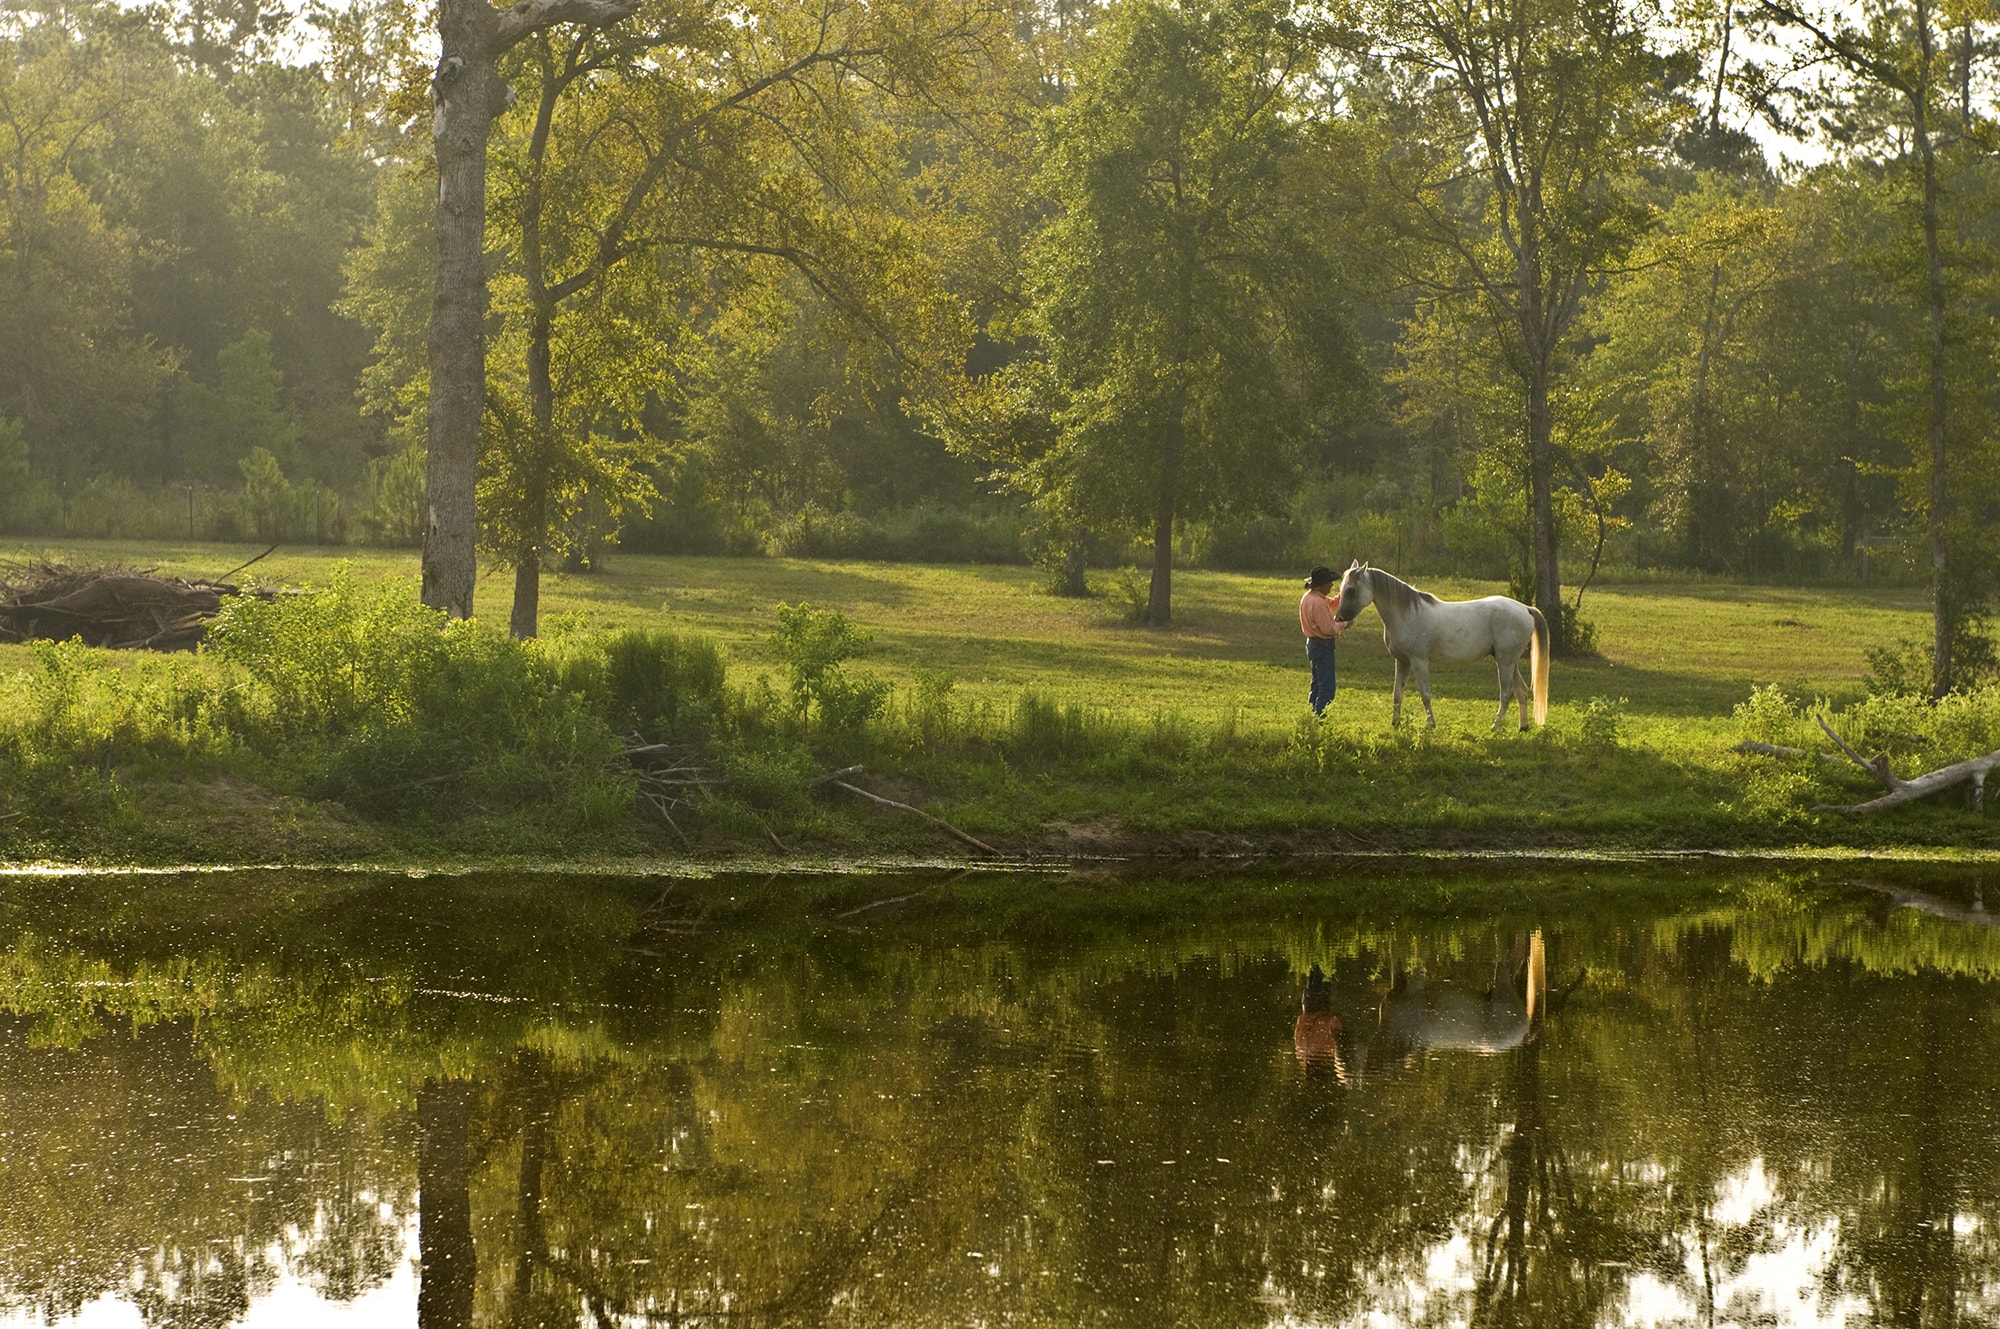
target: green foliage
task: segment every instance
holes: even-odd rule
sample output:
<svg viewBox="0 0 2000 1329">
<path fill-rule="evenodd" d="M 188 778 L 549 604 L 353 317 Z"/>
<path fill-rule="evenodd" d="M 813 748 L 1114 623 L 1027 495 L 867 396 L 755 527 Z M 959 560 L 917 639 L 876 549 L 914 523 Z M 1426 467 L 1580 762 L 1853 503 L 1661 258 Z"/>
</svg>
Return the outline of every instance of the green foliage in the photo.
<svg viewBox="0 0 2000 1329">
<path fill-rule="evenodd" d="M 1930 690 L 1932 661 L 1930 644 L 1919 640 L 1908 639 L 1894 643 L 1868 647 L 1866 654 L 1868 670 L 1863 684 L 1871 694 L 1927 696 Z"/>
<path fill-rule="evenodd" d="M 241 738 L 264 751 L 307 753 L 319 791 L 368 807 L 397 807 L 431 801 L 449 784 L 453 795 L 496 798 L 518 807 L 546 799 L 552 807 L 601 816 L 601 793 L 614 740 L 604 718 L 578 693 L 563 688 L 559 671 L 541 655 L 474 622 L 451 622 L 418 604 L 407 584 L 392 580 L 361 588 L 343 569 L 324 590 L 263 600 L 245 598 L 231 602 L 211 632 L 213 657 L 243 673 L 249 694 L 239 702 Z"/>
<path fill-rule="evenodd" d="M 217 484 L 240 466 L 246 478 L 251 478 L 253 461 L 260 470 L 278 471 L 287 466 L 296 468 L 299 460 L 299 430 L 281 402 L 283 375 L 273 361 L 269 333 L 253 328 L 217 353 L 217 381 L 213 387 L 195 378 L 183 379 L 177 403 L 177 434 L 188 475 Z"/>
<path fill-rule="evenodd" d="M 8 523 L 21 514 L 29 499 L 30 473 L 28 448 L 21 421 L 0 416 L 0 524 Z"/>
<path fill-rule="evenodd" d="M 822 729 L 834 733 L 854 732 L 884 711 L 890 686 L 868 673 L 843 669 L 843 664 L 866 650 L 870 634 L 852 625 L 840 611 L 818 609 L 805 602 L 795 605 L 782 603 L 776 608 L 780 626 L 775 638 L 789 671 L 793 714 L 802 722 L 815 718 Z"/>
<path fill-rule="evenodd" d="M 1625 698 L 1593 697 L 1586 702 L 1580 714 L 1579 738 L 1586 747 L 1599 748 L 1617 748 L 1626 741 L 1626 717 L 1630 702 Z"/>
<path fill-rule="evenodd" d="M 421 543 L 425 521 L 424 512 L 426 452 L 421 445 L 412 444 L 391 456 L 368 463 L 365 503 L 359 519 L 362 533 L 376 543 L 414 547 Z"/>
<path fill-rule="evenodd" d="M 681 737 L 707 729 L 724 697 L 725 665 L 722 652 L 711 638 L 655 629 L 629 628 L 605 636 L 597 646 L 603 660 L 606 709 L 613 722 L 651 739 Z"/>
<path fill-rule="evenodd" d="M 1274 503 L 1296 475 L 1313 399 L 1305 385 L 1335 382 L 1348 347 L 1330 282 L 1302 292 L 1290 283 L 1316 239 L 1293 223 L 1303 214 L 1281 203 L 1285 178 L 1304 149 L 1286 99 L 1284 72 L 1300 57 L 1299 36 L 1283 6 L 1235 1 L 1180 8 L 1145 1 L 1113 9 L 1075 92 L 1051 118 L 1044 184 L 1057 211 L 1035 240 L 1028 264 L 1035 336 L 1047 355 L 1047 411 L 1057 430 L 1047 450 L 1016 460 L 1013 478 L 1058 525 L 1073 521 L 1171 543 L 1174 523 Z M 1167 615 L 1168 587 L 1151 587 L 1151 617 Z"/>
<path fill-rule="evenodd" d="M 1802 717 L 1796 704 L 1777 683 L 1754 687 L 1748 699 L 1735 707 L 1732 714 L 1736 723 L 1746 731 L 1746 736 L 1755 741 L 1781 746 L 1800 746 Z"/>
</svg>

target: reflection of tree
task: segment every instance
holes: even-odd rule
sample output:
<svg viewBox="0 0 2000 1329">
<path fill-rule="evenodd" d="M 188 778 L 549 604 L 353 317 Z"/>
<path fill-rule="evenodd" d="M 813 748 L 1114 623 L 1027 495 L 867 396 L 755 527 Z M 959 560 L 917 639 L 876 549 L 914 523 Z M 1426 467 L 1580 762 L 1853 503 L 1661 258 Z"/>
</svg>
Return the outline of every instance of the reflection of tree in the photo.
<svg viewBox="0 0 2000 1329">
<path fill-rule="evenodd" d="M 416 1093 L 416 1112 L 419 1130 L 418 1177 L 420 1200 L 420 1282 L 418 1320 L 423 1329 L 470 1329 L 477 1275 L 471 1216 L 469 1124 L 474 1088 L 470 1082 L 455 1078 L 428 1081 Z"/>
<path fill-rule="evenodd" d="M 26 1021 L 0 1020 L 0 1306 L 34 1306 L 50 1318 L 72 1314 L 110 1289 L 130 1298 L 150 1325 L 228 1325 L 276 1281 L 288 1258 L 322 1259 L 334 1237 L 344 1244 L 343 1284 L 355 1295 L 388 1280 L 403 1256 L 394 1219 L 407 1183 L 391 1156 L 396 1135 L 360 1112 L 332 1122 L 317 1104 L 279 1104 L 259 1094 L 237 1103 L 222 1095 L 184 1025 L 156 1024 L 131 1035 L 101 1036 L 76 1049 L 28 1046 Z"/>
<path fill-rule="evenodd" d="M 2000 1088 L 2000 1027 L 1979 981 L 1922 974 L 1925 955 L 1978 975 L 1983 953 L 1936 919 L 1911 923 L 1848 904 L 1574 917 L 1551 942 L 1558 1001 L 1538 1037 L 1500 1056 L 1413 1046 L 1344 1083 L 1300 1069 L 1294 1033 L 1301 973 L 1323 963 L 1329 1004 L 1353 1029 L 1373 1022 L 1381 972 L 1419 954 L 1441 989 L 1481 992 L 1521 924 L 1440 919 L 1303 926 L 1281 909 L 1149 930 L 1056 926 L 1014 896 L 986 914 L 954 901 L 905 925 L 873 912 L 869 931 L 816 927 L 793 904 L 729 916 L 688 885 L 676 897 L 709 923 L 625 950 L 652 890 L 574 884 L 530 910 L 494 884 L 425 883 L 426 930 L 388 925 L 412 906 L 385 886 L 266 908 L 233 934 L 175 921 L 36 909 L 43 940 L 0 954 L 0 1001 L 25 1018 L 0 1032 L 0 1124 L 41 1151 L 0 1150 L 0 1300 L 71 1309 L 159 1264 L 142 1299 L 158 1323 L 227 1319 L 288 1263 L 336 1298 L 373 1288 L 401 1261 L 412 1182 L 420 1182 L 425 1325 L 613 1322 L 886 1325 L 920 1322 L 1260 1324 L 1274 1316 L 1338 1324 L 1387 1306 L 1394 1319 L 1561 1326 L 1618 1322 L 1629 1282 L 1642 1274 L 1683 1295 L 1695 1320 L 1731 1321 L 1749 1263 L 1792 1233 L 1837 1227 L 1827 1293 L 1865 1297 L 1883 1323 L 1975 1323 L 2000 1277 L 2000 1143 L 1978 1125 Z M 1462 1249 L 1463 1288 L 1436 1272 Z M 160 1144 L 158 1120 L 193 1123 Z"/>
</svg>

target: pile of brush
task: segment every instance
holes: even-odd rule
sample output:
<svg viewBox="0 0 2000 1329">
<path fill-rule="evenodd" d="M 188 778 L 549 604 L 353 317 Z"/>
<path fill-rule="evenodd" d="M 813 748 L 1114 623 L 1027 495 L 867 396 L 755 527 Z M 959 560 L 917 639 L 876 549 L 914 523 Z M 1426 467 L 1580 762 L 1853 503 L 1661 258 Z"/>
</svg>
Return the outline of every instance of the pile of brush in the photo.
<svg viewBox="0 0 2000 1329">
<path fill-rule="evenodd" d="M 0 642 L 80 639 L 92 646 L 118 649 L 193 650 L 205 635 L 207 623 L 219 610 L 224 597 L 246 594 L 269 596 L 272 592 L 248 589 L 221 579 L 192 581 L 116 566 L 85 568 L 46 561 L 0 567 Z"/>
</svg>

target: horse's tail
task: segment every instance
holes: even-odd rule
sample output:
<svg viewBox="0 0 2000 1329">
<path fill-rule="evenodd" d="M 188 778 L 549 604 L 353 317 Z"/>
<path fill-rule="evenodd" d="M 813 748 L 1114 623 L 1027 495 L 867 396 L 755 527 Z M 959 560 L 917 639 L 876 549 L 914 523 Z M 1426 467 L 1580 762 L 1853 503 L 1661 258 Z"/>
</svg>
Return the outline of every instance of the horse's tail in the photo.
<svg viewBox="0 0 2000 1329">
<path fill-rule="evenodd" d="M 1550 634 L 1546 618 L 1539 609 L 1532 605 L 1526 605 L 1533 622 L 1533 635 L 1531 641 L 1531 667 L 1536 723 L 1544 726 L 1547 720 L 1549 675 L 1551 649 Z"/>
</svg>

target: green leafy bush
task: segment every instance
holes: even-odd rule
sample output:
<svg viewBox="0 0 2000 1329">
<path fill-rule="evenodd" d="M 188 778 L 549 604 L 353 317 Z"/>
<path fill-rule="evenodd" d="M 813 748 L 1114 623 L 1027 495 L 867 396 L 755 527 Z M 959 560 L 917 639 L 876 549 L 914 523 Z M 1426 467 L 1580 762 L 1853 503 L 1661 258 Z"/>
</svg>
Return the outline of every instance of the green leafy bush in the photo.
<svg viewBox="0 0 2000 1329">
<path fill-rule="evenodd" d="M 681 738 L 706 731 L 724 696 L 726 667 L 721 650 L 711 638 L 656 629 L 628 628 L 606 636 L 598 650 L 603 661 L 604 706 L 611 723 L 654 740 Z"/>
<path fill-rule="evenodd" d="M 1733 708 L 1733 718 L 1746 732 L 1747 737 L 1758 742 L 1784 746 L 1803 746 L 1802 726 L 1804 721 L 1798 707 L 1777 683 L 1753 688 L 1750 697 Z"/>
<path fill-rule="evenodd" d="M 266 600 L 231 601 L 212 632 L 214 658 L 244 675 L 247 693 L 235 720 L 246 740 L 266 753 L 296 753 L 309 787 L 348 802 L 389 808 L 431 802 L 446 793 L 521 806 L 597 805 L 616 744 L 605 716 L 544 652 L 474 622 L 451 621 L 419 604 L 410 584 L 395 579 L 361 589 L 342 567 L 326 589 Z"/>
<path fill-rule="evenodd" d="M 845 671 L 843 665 L 866 649 L 870 635 L 853 625 L 838 611 L 822 610 L 803 602 L 795 606 L 782 603 L 776 608 L 780 626 L 775 638 L 789 670 L 794 715 L 803 722 L 815 714 L 822 728 L 838 733 L 854 733 L 885 711 L 889 693 L 888 684 L 866 673 Z"/>
</svg>

